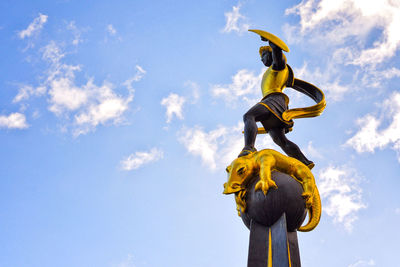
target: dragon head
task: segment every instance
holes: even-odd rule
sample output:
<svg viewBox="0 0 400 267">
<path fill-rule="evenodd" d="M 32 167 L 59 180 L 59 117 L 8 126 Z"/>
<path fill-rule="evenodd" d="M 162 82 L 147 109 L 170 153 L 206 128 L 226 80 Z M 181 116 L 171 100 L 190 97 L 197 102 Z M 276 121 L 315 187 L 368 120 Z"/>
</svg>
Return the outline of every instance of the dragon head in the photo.
<svg viewBox="0 0 400 267">
<path fill-rule="evenodd" d="M 252 160 L 249 156 L 245 156 L 235 159 L 226 169 L 228 176 L 228 182 L 224 184 L 224 189 L 223 194 L 230 194 L 238 192 L 244 189 L 244 184 L 243 184 L 253 171 L 253 167 Z"/>
</svg>

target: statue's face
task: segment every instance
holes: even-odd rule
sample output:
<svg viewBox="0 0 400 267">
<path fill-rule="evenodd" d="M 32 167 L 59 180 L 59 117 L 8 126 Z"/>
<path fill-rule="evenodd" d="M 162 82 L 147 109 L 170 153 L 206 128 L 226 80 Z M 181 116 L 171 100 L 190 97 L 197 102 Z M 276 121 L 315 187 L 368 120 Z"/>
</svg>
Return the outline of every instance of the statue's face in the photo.
<svg viewBox="0 0 400 267">
<path fill-rule="evenodd" d="M 262 54 L 262 59 L 261 59 L 264 65 L 268 67 L 271 66 L 273 60 L 272 57 L 272 53 L 268 51 L 264 51 Z"/>
</svg>

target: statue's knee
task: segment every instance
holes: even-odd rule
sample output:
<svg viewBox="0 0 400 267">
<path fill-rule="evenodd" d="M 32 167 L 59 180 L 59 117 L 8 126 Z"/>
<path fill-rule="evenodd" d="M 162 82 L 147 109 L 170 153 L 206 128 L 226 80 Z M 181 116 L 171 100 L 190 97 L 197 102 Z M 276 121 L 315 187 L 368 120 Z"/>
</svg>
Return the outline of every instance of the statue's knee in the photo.
<svg viewBox="0 0 400 267">
<path fill-rule="evenodd" d="M 243 121 L 254 120 L 255 120 L 255 118 L 251 113 L 247 112 L 243 115 Z"/>
</svg>

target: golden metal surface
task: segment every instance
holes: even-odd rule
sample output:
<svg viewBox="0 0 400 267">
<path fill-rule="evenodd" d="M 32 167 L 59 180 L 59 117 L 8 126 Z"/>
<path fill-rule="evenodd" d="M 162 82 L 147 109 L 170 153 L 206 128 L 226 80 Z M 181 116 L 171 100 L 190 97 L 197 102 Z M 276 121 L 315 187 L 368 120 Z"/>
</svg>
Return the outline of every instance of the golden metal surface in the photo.
<svg viewBox="0 0 400 267">
<path fill-rule="evenodd" d="M 321 115 L 326 106 L 326 102 L 324 94 L 322 90 L 315 86 L 309 83 L 302 81 L 302 82 L 311 86 L 322 95 L 322 99 L 315 105 L 308 107 L 302 108 L 298 108 L 290 109 L 286 111 L 282 114 L 283 119 L 286 120 L 296 119 L 300 118 L 315 117 Z M 296 79 L 294 80 L 298 80 L 300 79 Z"/>
<path fill-rule="evenodd" d="M 292 266 L 291 261 L 290 248 L 289 243 L 287 238 L 286 242 L 287 240 L 287 244 L 288 256 L 289 267 L 291 267 Z"/>
<path fill-rule="evenodd" d="M 254 29 L 247 30 L 255 33 L 263 37 L 276 45 L 283 50 L 283 51 L 288 52 L 290 51 L 287 45 L 278 37 L 268 32 L 260 30 Z"/>
<path fill-rule="evenodd" d="M 263 98 L 273 93 L 282 93 L 283 89 L 287 86 L 286 85 L 289 75 L 289 71 L 287 66 L 282 70 L 274 70 L 271 65 L 265 72 L 263 75 L 261 85 L 261 89 Z M 286 103 L 287 105 L 289 101 L 289 100 L 287 96 L 285 97 Z"/>
<path fill-rule="evenodd" d="M 268 231 L 268 267 L 272 267 L 272 238 L 271 229 L 269 226 Z"/>
<path fill-rule="evenodd" d="M 322 90 L 311 84 L 303 81 L 299 79 L 294 79 L 293 81 L 297 80 L 307 87 L 313 89 L 311 90 L 320 94 L 318 95 L 322 95 L 322 99 L 318 99 L 317 104 L 309 107 L 289 109 L 282 114 L 283 121 L 289 121 L 293 119 L 312 117 L 319 116 L 325 108 L 326 104 L 325 97 Z M 285 69 L 278 71 L 272 69 L 271 65 L 264 74 L 262 80 L 261 87 L 263 98 L 267 96 L 272 93 L 282 93 L 288 82 L 289 73 L 288 66 L 285 67 Z M 256 29 L 250 29 L 249 31 L 253 32 L 267 39 L 279 47 L 284 51 L 289 52 L 288 46 L 278 37 L 268 32 Z M 272 51 L 272 48 L 269 46 L 263 46 L 259 48 L 260 57 L 263 51 Z M 288 98 L 285 94 L 285 98 L 287 105 L 289 102 Z M 291 84 L 287 85 L 291 86 Z"/>
<path fill-rule="evenodd" d="M 319 224 L 321 213 L 321 203 L 319 193 L 315 183 L 314 177 L 309 168 L 298 160 L 294 158 L 286 156 L 272 149 L 266 149 L 235 159 L 226 169 L 228 176 L 228 182 L 224 184 L 224 194 L 230 194 L 235 193 L 235 199 L 238 212 L 246 212 L 246 206 L 245 198 L 246 194 L 246 184 L 254 175 L 259 174 L 260 179 L 255 186 L 255 190 L 262 190 L 265 196 L 270 188 L 277 188 L 276 184 L 271 178 L 271 172 L 274 170 L 288 174 L 301 184 L 304 192 L 302 195 L 305 201 L 309 216 L 309 220 L 307 224 L 297 229 L 304 232 L 313 230 Z"/>
</svg>

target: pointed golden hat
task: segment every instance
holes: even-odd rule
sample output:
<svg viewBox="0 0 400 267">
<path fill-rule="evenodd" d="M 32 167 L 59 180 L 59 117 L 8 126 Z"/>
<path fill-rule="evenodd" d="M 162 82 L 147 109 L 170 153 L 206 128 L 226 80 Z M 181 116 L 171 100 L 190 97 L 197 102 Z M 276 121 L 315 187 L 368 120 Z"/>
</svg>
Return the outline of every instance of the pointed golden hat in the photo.
<svg viewBox="0 0 400 267">
<path fill-rule="evenodd" d="M 289 49 L 287 45 L 278 37 L 268 32 L 260 30 L 254 29 L 247 30 L 255 33 L 263 37 L 279 47 L 284 51 L 289 53 Z"/>
</svg>

